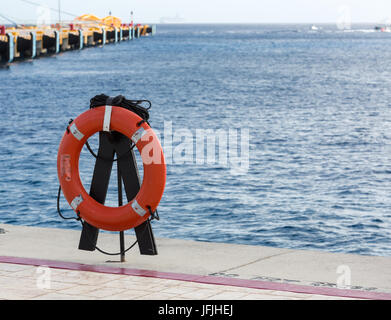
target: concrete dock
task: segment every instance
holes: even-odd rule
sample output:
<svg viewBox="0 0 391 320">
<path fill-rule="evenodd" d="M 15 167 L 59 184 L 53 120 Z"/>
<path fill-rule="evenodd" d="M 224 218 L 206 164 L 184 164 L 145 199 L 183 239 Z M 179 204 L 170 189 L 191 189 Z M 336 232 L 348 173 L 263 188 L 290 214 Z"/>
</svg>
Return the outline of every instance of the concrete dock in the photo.
<svg viewBox="0 0 391 320">
<path fill-rule="evenodd" d="M 293 250 L 265 247 L 189 241 L 174 239 L 156 239 L 159 252 L 159 256 L 141 256 L 137 247 L 127 253 L 126 263 L 120 263 L 118 257 L 109 257 L 97 252 L 85 252 L 77 249 L 81 231 L 6 225 L 0 225 L 0 229 L 5 230 L 0 235 L 0 299 L 108 299 L 183 300 L 188 299 L 217 300 L 298 299 L 358 299 L 391 300 L 391 257 L 380 257 L 310 251 Z M 113 252 L 118 252 L 118 234 L 101 233 L 99 237 L 98 246 Z M 37 282 L 43 274 L 44 270 L 50 270 L 51 288 L 37 288 Z M 126 243 L 132 243 L 136 238 L 126 234 Z"/>
</svg>

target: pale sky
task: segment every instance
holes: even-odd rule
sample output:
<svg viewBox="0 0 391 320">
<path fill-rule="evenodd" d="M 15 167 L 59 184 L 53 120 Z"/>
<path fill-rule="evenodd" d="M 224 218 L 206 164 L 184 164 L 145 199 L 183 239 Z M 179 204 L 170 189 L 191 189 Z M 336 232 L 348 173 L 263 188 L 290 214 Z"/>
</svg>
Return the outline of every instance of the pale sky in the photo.
<svg viewBox="0 0 391 320">
<path fill-rule="evenodd" d="M 144 23 L 158 23 L 162 17 L 181 17 L 183 22 L 192 23 L 212 23 L 216 22 L 227 23 L 335 23 L 339 20 L 349 18 L 352 23 L 365 22 L 380 23 L 391 18 L 391 0 L 385 0 L 105 0 L 61 0 L 61 6 L 63 11 L 80 15 L 86 13 L 91 13 L 101 17 L 107 16 L 111 10 L 113 15 L 120 17 L 127 23 L 130 19 L 130 12 L 134 10 L 135 22 Z M 0 15 L 9 17 L 17 22 L 27 22 L 34 23 L 42 10 L 26 2 L 33 2 L 53 8 L 58 8 L 58 0 L 0 0 Z M 58 13 L 51 10 L 51 17 L 53 21 L 58 19 Z M 62 20 L 72 20 L 73 17 L 62 13 Z M 4 18 L 0 17 L 0 22 L 5 22 Z"/>
</svg>

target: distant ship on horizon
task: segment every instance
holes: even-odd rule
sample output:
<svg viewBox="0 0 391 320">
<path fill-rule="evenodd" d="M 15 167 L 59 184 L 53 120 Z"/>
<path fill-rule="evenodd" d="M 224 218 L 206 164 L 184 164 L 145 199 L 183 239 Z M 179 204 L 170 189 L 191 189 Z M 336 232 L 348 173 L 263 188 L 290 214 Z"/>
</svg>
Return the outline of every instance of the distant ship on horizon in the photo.
<svg viewBox="0 0 391 320">
<path fill-rule="evenodd" d="M 386 18 L 388 19 L 385 19 L 380 23 L 377 25 L 376 25 L 374 29 L 377 31 L 386 32 L 391 32 L 391 18 Z"/>
<path fill-rule="evenodd" d="M 185 19 L 183 18 L 177 13 L 175 17 L 162 17 L 160 18 L 160 22 L 161 24 L 178 23 L 184 23 L 185 21 Z"/>
<path fill-rule="evenodd" d="M 391 32 L 391 27 L 389 26 L 375 26 L 375 28 L 373 28 L 377 31 L 384 32 Z"/>
</svg>

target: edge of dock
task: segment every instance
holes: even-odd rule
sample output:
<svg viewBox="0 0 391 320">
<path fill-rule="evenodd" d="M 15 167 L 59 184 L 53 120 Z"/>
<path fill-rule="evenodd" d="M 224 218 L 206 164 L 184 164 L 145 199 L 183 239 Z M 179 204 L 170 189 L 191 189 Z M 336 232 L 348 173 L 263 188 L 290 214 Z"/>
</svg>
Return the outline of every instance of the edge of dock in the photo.
<svg viewBox="0 0 391 320">
<path fill-rule="evenodd" d="M 38 265 L 44 265 L 55 268 L 106 273 L 123 274 L 204 283 L 262 289 L 367 299 L 384 299 L 391 300 L 391 257 L 364 256 L 349 254 L 332 253 L 307 250 L 295 250 L 256 246 L 192 241 L 186 240 L 157 238 L 157 243 L 159 252 L 159 256 L 141 256 L 137 248 L 127 253 L 126 262 L 121 264 L 115 257 L 109 258 L 98 252 L 88 252 L 77 250 L 81 232 L 77 230 L 30 227 L 0 224 L 0 228 L 6 231 L 0 235 L 0 263 L 8 263 Z M 99 245 L 110 251 L 118 252 L 118 234 L 100 233 Z M 351 280 L 348 286 L 341 287 L 341 280 L 347 273 Z M 126 240 L 130 243 L 136 239 L 132 235 L 126 235 Z"/>
</svg>

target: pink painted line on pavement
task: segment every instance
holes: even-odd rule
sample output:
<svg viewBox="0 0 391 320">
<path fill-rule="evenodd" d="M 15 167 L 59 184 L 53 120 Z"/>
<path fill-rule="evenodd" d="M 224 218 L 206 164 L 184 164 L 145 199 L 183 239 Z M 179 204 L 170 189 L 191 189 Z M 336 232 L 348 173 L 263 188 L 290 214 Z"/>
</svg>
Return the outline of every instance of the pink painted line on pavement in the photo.
<svg viewBox="0 0 391 320">
<path fill-rule="evenodd" d="M 163 272 L 137 269 L 125 268 L 109 266 L 91 265 L 69 262 L 28 258 L 0 256 L 0 263 L 27 265 L 36 266 L 46 266 L 51 268 L 78 271 L 84 271 L 111 274 L 157 278 L 171 280 L 175 280 L 199 283 L 249 288 L 264 290 L 270 290 L 286 292 L 321 295 L 337 297 L 378 300 L 391 300 L 391 293 L 387 293 L 367 291 L 342 289 L 327 287 L 319 287 L 282 283 L 264 281 L 212 276 L 205 276 L 179 273 Z"/>
</svg>

